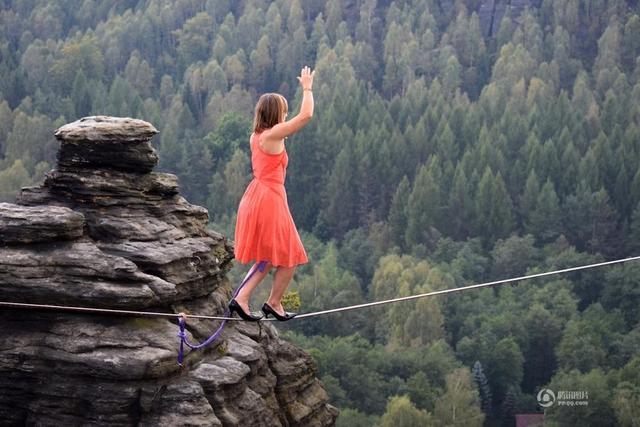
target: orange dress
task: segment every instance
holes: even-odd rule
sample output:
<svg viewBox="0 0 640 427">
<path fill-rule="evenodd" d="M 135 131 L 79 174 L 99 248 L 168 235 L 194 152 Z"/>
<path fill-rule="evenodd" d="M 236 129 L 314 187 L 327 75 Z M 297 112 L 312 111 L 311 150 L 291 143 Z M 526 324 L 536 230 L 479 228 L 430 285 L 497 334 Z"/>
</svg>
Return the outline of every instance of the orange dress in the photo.
<svg viewBox="0 0 640 427">
<path fill-rule="evenodd" d="M 239 204 L 235 232 L 235 259 L 242 263 L 247 263 L 251 261 L 269 261 L 275 266 L 291 267 L 308 262 L 307 256 L 289 209 L 284 183 L 288 161 L 286 150 L 278 154 L 269 154 L 260 145 L 260 134 L 252 134 L 250 141 L 252 166 L 254 178 L 248 186 Z"/>
</svg>

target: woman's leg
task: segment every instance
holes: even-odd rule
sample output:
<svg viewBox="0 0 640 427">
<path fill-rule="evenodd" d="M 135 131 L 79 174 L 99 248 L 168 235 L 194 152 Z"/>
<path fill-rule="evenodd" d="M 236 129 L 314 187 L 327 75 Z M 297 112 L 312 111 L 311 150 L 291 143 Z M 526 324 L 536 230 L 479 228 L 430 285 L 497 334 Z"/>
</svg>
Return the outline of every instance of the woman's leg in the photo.
<svg viewBox="0 0 640 427">
<path fill-rule="evenodd" d="M 268 274 L 272 266 L 272 264 L 268 261 L 262 273 L 258 268 L 257 270 L 257 265 L 253 265 L 256 270 L 252 277 L 248 280 L 244 286 L 239 292 L 235 299 L 244 311 L 247 313 L 249 312 L 249 302 L 251 294 L 254 290 Z"/>
<path fill-rule="evenodd" d="M 272 289 L 269 298 L 267 302 L 269 306 L 279 313 L 284 313 L 284 310 L 281 304 L 281 300 L 288 287 L 289 284 L 294 274 L 296 267 L 278 267 L 274 276 Z"/>
</svg>

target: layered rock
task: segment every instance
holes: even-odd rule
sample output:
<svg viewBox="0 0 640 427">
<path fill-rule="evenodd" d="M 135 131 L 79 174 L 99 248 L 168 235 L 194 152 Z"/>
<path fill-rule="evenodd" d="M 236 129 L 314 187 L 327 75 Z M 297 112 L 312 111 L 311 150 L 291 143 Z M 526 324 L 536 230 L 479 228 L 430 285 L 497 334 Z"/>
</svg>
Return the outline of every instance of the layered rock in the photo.
<svg viewBox="0 0 640 427">
<path fill-rule="evenodd" d="M 524 10 L 528 8 L 532 10 L 538 9 L 542 5 L 542 0 L 483 0 L 479 2 L 477 12 L 479 17 L 481 29 L 485 37 L 494 37 L 498 32 L 503 18 L 506 12 L 509 7 L 511 17 L 518 22 Z"/>
<path fill-rule="evenodd" d="M 151 172 L 158 159 L 149 141 L 157 131 L 148 122 L 95 115 L 64 126 L 55 132 L 61 142 L 57 168 L 47 174 L 41 186 L 23 189 L 16 204 L 0 203 L 0 301 L 24 302 L 170 312 L 183 311 L 220 316 L 232 291 L 226 276 L 233 256 L 231 244 L 221 235 L 207 228 L 208 216 L 206 209 L 189 204 L 179 193 L 175 175 Z M 327 396 L 315 376 L 315 364 L 308 354 L 280 339 L 272 324 L 232 323 L 209 349 L 189 353 L 182 368 L 176 364 L 178 328 L 173 319 L 76 314 L 51 311 L 0 310 L 0 419 L 8 424 L 65 425 L 168 425 L 247 426 L 332 425 L 338 412 L 327 403 Z M 213 322 L 189 321 L 189 338 L 194 341 L 205 339 L 217 325 Z"/>
</svg>

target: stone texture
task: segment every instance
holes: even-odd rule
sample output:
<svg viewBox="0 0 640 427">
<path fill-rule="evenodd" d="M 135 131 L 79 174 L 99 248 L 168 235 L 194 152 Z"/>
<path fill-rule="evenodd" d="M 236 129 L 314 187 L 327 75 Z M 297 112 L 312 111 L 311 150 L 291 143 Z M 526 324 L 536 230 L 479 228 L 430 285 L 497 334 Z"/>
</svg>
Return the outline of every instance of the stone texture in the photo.
<svg viewBox="0 0 640 427">
<path fill-rule="evenodd" d="M 58 168 L 48 173 L 42 185 L 23 189 L 16 204 L 0 203 L 0 301 L 26 302 L 168 312 L 182 311 L 220 316 L 232 292 L 227 276 L 234 250 L 225 237 L 207 227 L 207 210 L 190 204 L 179 194 L 176 176 L 150 171 L 158 160 L 148 141 L 156 132 L 152 125 L 138 120 L 95 116 L 60 127 L 55 135 L 62 140 Z M 69 425 L 148 426 L 169 425 L 220 426 L 331 426 L 338 415 L 315 376 L 316 366 L 308 354 L 280 339 L 273 325 L 231 322 L 218 340 L 204 350 L 189 352 L 182 367 L 177 366 L 178 331 L 175 319 L 0 309 L 0 425 Z M 204 341 L 220 322 L 189 320 L 188 336 L 191 341 Z"/>
<path fill-rule="evenodd" d="M 158 156 L 149 141 L 158 131 L 151 124 L 137 119 L 102 116 L 90 116 L 65 125 L 56 130 L 54 136 L 62 141 L 58 155 L 58 165 L 59 169 L 72 168 L 86 168 L 101 167 L 143 173 L 151 171 L 158 161 Z"/>
<path fill-rule="evenodd" d="M 51 206 L 29 207 L 19 206 L 7 203 L 0 203 L 0 228 L 2 232 L 0 236 L 0 244 L 12 244 L 44 242 L 58 240 L 74 240 L 83 235 L 84 215 L 67 208 Z"/>
<path fill-rule="evenodd" d="M 518 22 L 523 11 L 527 8 L 534 10 L 540 7 L 542 0 L 484 0 L 479 2 L 477 11 L 483 35 L 486 37 L 494 37 L 497 33 L 500 27 L 501 22 L 508 6 L 510 8 L 512 18 Z"/>
<path fill-rule="evenodd" d="M 90 305 L 95 307 L 140 309 L 176 301 L 177 291 L 175 284 L 141 271 L 136 264 L 125 258 L 113 256 L 103 252 L 91 241 L 76 241 L 74 242 L 58 242 L 47 245 L 11 247 L 3 248 L 0 257 L 0 282 L 1 300 L 6 301 L 69 305 Z"/>
</svg>

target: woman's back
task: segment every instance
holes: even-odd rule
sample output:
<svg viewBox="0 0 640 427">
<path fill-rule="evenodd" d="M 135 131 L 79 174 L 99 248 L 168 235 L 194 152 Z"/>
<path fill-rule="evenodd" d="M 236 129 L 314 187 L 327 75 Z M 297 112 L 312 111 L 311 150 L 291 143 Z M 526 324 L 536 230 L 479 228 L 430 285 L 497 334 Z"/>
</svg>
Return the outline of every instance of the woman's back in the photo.
<svg viewBox="0 0 640 427">
<path fill-rule="evenodd" d="M 250 139 L 252 167 L 254 178 L 265 183 L 271 183 L 284 184 L 286 175 L 286 168 L 288 164 L 288 156 L 285 148 L 280 154 L 271 154 L 265 151 L 260 145 L 260 134 L 253 133 Z"/>
</svg>

